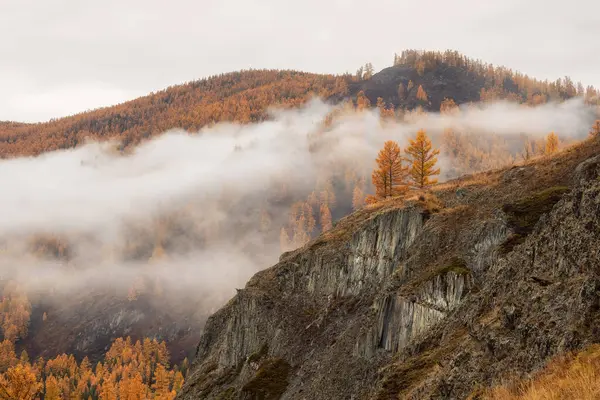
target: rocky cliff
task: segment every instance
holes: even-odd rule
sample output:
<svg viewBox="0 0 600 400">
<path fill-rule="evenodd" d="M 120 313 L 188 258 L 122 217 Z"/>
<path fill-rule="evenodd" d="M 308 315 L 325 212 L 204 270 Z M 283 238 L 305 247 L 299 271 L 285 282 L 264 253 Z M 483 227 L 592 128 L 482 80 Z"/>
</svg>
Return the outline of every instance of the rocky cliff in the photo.
<svg viewBox="0 0 600 400">
<path fill-rule="evenodd" d="M 599 322 L 600 296 L 600 162 L 598 141 L 591 141 L 570 149 L 553 158 L 546 158 L 523 166 L 471 176 L 436 187 L 429 194 L 418 193 L 378 204 L 340 220 L 333 229 L 295 252 L 283 254 L 278 264 L 255 275 L 233 299 L 207 321 L 192 368 L 179 399 L 266 399 L 464 398 L 502 379 L 516 377 L 539 368 L 552 355 L 600 340 Z"/>
</svg>

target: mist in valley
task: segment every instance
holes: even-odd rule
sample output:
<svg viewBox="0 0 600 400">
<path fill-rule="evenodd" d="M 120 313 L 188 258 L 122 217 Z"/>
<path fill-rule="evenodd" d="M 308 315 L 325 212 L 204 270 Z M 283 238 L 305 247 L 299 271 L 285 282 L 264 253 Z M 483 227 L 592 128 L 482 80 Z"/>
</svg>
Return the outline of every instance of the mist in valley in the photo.
<svg viewBox="0 0 600 400">
<path fill-rule="evenodd" d="M 518 161 L 524 138 L 538 140 L 554 130 L 566 142 L 585 138 L 595 113 L 578 99 L 532 107 L 503 103 L 464 106 L 450 114 L 408 113 L 402 121 L 382 121 L 377 110 L 356 112 L 315 99 L 300 109 L 273 109 L 269 121 L 246 125 L 221 123 L 192 134 L 174 129 L 123 153 L 116 142 L 90 143 L 74 149 L 43 154 L 37 157 L 0 161 L 0 180 L 3 184 L 0 200 L 0 274 L 3 282 L 15 281 L 32 304 L 60 302 L 61 312 L 74 312 L 93 297 L 97 308 L 88 308 L 92 314 L 115 311 L 97 298 L 117 299 L 123 307 L 151 308 L 144 318 L 153 318 L 162 314 L 183 318 L 188 326 L 201 326 L 205 317 L 227 301 L 256 272 L 275 264 L 281 252 L 281 227 L 285 228 L 292 242 L 294 234 L 289 212 L 295 203 L 306 202 L 314 214 L 313 231 L 304 233 L 314 238 L 321 228 L 318 213 L 320 204 L 326 202 L 336 220 L 352 211 L 352 194 L 358 185 L 364 194 L 373 193 L 370 176 L 377 153 L 387 139 L 397 140 L 403 149 L 418 129 L 425 129 L 437 147 L 443 148 L 439 158 L 443 179 L 455 178 L 460 173 L 477 172 L 470 167 L 458 166 L 445 147 L 444 135 L 450 131 L 460 133 L 486 155 L 503 151 L 507 160 Z M 33 308 L 32 319 L 45 310 Z M 335 114 L 328 124 L 323 121 Z"/>
</svg>

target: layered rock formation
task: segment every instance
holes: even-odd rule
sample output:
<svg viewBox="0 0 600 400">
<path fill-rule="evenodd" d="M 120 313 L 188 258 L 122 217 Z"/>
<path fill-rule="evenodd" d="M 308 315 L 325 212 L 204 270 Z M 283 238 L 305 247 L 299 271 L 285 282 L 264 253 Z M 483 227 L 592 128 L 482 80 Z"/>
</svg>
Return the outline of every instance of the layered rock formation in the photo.
<svg viewBox="0 0 600 400">
<path fill-rule="evenodd" d="M 283 255 L 278 264 L 255 275 L 233 299 L 207 321 L 191 371 L 178 398 L 263 399 L 464 398 L 506 377 L 516 377 L 541 367 L 549 356 L 600 340 L 600 276 L 600 158 L 592 157 L 600 148 L 598 141 L 584 144 L 553 159 L 546 159 L 520 168 L 468 177 L 424 195 L 386 202 L 340 220 L 334 229 L 301 249 Z"/>
</svg>

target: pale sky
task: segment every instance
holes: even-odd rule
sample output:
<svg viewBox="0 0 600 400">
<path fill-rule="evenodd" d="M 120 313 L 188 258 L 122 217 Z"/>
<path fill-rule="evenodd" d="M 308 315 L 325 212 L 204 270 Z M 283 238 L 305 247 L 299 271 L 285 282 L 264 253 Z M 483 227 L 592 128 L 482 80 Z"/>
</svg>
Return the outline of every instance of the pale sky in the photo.
<svg viewBox="0 0 600 400">
<path fill-rule="evenodd" d="M 512 68 L 542 79 L 554 79 L 568 75 L 575 81 L 600 87 L 600 0 L 506 0 L 493 2 L 482 0 L 383 0 L 377 1 L 335 0 L 168 0 L 0 0 L 0 95 L 0 120 L 42 121 L 124 101 L 173 85 L 224 72 L 250 68 L 280 68 L 331 73 L 353 72 L 365 62 L 373 62 L 376 71 L 391 65 L 394 53 L 407 48 L 438 50 L 455 49 L 470 57 Z"/>
</svg>

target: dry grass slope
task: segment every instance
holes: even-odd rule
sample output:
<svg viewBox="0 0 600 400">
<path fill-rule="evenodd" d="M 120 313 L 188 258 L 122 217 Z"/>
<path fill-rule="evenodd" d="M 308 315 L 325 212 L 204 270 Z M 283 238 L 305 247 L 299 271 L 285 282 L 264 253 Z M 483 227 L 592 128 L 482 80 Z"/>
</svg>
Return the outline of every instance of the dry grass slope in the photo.
<svg viewBox="0 0 600 400">
<path fill-rule="evenodd" d="M 493 400 L 552 400 L 567 399 L 590 400 L 600 398 L 600 345 L 595 344 L 578 353 L 559 357 L 553 360 L 536 376 L 530 379 L 503 386 L 496 387 L 482 397 Z"/>
</svg>

